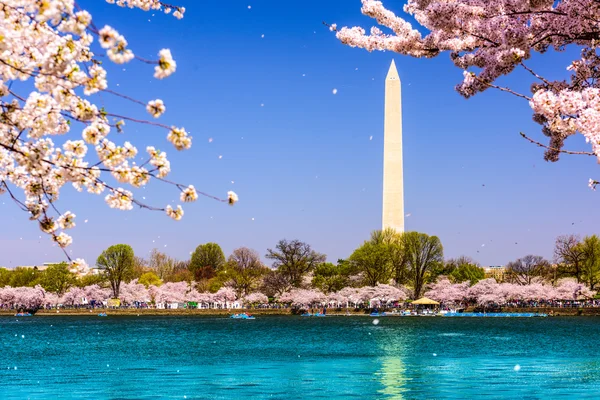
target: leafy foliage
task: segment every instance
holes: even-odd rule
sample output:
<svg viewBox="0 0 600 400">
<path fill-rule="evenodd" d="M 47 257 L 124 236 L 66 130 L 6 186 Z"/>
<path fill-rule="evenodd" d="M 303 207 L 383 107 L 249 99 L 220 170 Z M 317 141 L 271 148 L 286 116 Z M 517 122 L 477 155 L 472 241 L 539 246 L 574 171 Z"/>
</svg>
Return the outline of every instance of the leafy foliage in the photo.
<svg viewBox="0 0 600 400">
<path fill-rule="evenodd" d="M 99 256 L 96 263 L 99 268 L 102 269 L 111 287 L 114 298 L 119 298 L 119 294 L 121 283 L 128 280 L 133 276 L 134 270 L 134 252 L 130 245 L 123 244 L 118 244 L 109 247 Z"/>
<path fill-rule="evenodd" d="M 71 287 L 75 285 L 76 279 L 74 274 L 70 272 L 68 263 L 51 264 L 44 272 L 43 277 L 41 280 L 41 286 L 47 291 L 55 294 L 61 296 Z"/>
<path fill-rule="evenodd" d="M 220 246 L 215 243 L 208 243 L 198 246 L 192 254 L 189 266 L 189 269 L 197 280 L 211 279 L 215 276 L 217 272 L 226 262 L 225 256 Z"/>
</svg>

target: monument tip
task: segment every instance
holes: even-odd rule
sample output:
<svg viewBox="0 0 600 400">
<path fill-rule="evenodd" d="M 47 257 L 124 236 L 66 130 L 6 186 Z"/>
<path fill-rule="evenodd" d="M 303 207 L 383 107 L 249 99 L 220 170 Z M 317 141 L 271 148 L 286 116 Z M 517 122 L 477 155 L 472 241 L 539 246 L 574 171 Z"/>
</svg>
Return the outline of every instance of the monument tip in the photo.
<svg viewBox="0 0 600 400">
<path fill-rule="evenodd" d="M 399 76 L 395 63 L 396 62 L 392 59 L 390 67 L 388 73 L 386 77 L 386 80 L 392 80 L 390 79 L 396 80 L 400 80 Z"/>
</svg>

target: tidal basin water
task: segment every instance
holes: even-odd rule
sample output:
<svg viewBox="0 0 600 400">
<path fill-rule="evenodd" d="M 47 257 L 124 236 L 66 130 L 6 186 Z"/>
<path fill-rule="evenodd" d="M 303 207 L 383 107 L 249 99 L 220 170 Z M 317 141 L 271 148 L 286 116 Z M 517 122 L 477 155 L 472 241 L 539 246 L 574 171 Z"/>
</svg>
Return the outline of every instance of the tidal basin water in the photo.
<svg viewBox="0 0 600 400">
<path fill-rule="evenodd" d="M 224 317 L 33 317 L 28 318 L 0 317 L 0 399 L 217 399 L 262 398 L 288 399 L 317 398 L 457 399 L 474 398 L 505 399 L 600 398 L 600 318 L 440 318 L 381 317 L 377 326 L 370 317 L 342 317 L 308 318 L 285 316 L 259 317 L 255 320 L 234 320 Z"/>
</svg>

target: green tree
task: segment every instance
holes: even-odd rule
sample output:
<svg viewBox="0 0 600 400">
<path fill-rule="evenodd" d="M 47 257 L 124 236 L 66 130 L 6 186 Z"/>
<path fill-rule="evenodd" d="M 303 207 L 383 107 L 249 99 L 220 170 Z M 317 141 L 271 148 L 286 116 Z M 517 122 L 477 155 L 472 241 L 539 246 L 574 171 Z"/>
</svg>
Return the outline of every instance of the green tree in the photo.
<svg viewBox="0 0 600 400">
<path fill-rule="evenodd" d="M 355 269 L 364 275 L 364 283 L 369 286 L 375 286 L 379 283 L 388 284 L 393 274 L 393 265 L 388 244 L 382 243 L 374 243 L 371 241 L 365 241 L 359 248 L 355 250 L 349 258 L 349 260 L 353 265 Z"/>
<path fill-rule="evenodd" d="M 266 258 L 274 260 L 273 267 L 287 277 L 292 286 L 299 287 L 302 285 L 302 278 L 309 272 L 314 270 L 318 265 L 326 260 L 326 256 L 313 250 L 309 244 L 296 240 L 289 241 L 284 239 L 278 242 L 275 250 L 269 249 L 267 251 Z"/>
<path fill-rule="evenodd" d="M 468 264 L 461 264 L 451 272 L 450 276 L 451 280 L 455 282 L 460 283 L 468 281 L 472 285 L 485 278 L 485 273 L 484 269 L 474 264 L 466 263 Z"/>
<path fill-rule="evenodd" d="M 217 270 L 221 268 L 226 262 L 225 256 L 220 246 L 215 243 L 207 243 L 198 246 L 192 254 L 189 266 L 189 268 L 197 281 L 213 278 L 216 274 Z"/>
<path fill-rule="evenodd" d="M 470 257 L 462 255 L 456 258 L 452 258 L 440 264 L 431 270 L 429 277 L 429 282 L 435 282 L 439 276 L 445 276 L 450 277 L 452 273 L 462 265 L 469 264 L 480 266 L 477 262 Z"/>
<path fill-rule="evenodd" d="M 314 272 L 312 283 L 313 286 L 325 293 L 329 293 L 338 291 L 343 288 L 349 286 L 349 279 L 350 273 L 349 268 L 349 264 L 341 260 L 343 262 L 337 264 L 329 263 L 323 263 L 317 266 Z"/>
<path fill-rule="evenodd" d="M 406 254 L 403 247 L 403 240 L 402 238 L 403 234 L 392 228 L 385 228 L 387 229 L 372 231 L 370 241 L 374 244 L 385 244 L 390 254 L 390 261 L 392 265 L 393 277 L 397 284 L 403 284 L 407 282 L 408 278 L 406 263 Z"/>
<path fill-rule="evenodd" d="M 226 264 L 218 271 L 217 276 L 222 283 L 226 284 L 234 289 L 239 297 L 244 296 L 256 290 L 261 282 L 261 278 L 271 270 L 264 266 L 260 259 L 260 255 L 254 250 L 242 246 L 241 248 L 235 249 L 229 257 Z"/>
<path fill-rule="evenodd" d="M 9 285 L 11 277 L 12 277 L 12 271 L 9 270 L 5 268 L 0 268 L 0 287 L 3 287 Z"/>
<path fill-rule="evenodd" d="M 63 263 L 53 264 L 48 267 L 44 272 L 44 274 L 41 280 L 41 285 L 46 291 L 57 294 L 58 296 L 62 296 L 67 290 L 75 284 L 76 280 L 76 276 L 69 271 L 69 265 L 64 261 Z"/>
<path fill-rule="evenodd" d="M 439 276 L 445 276 L 454 282 L 459 283 L 469 281 L 472 285 L 485 278 L 485 272 L 478 262 L 467 256 L 462 255 L 458 257 L 450 259 L 432 269 L 429 275 L 428 282 L 435 282 Z"/>
<path fill-rule="evenodd" d="M 583 252 L 585 257 L 584 257 L 582 265 L 582 278 L 591 289 L 594 290 L 600 279 L 600 238 L 595 235 L 585 237 L 582 243 Z"/>
<path fill-rule="evenodd" d="M 75 286 L 82 288 L 86 286 L 97 285 L 104 287 L 107 283 L 107 277 L 103 274 L 89 274 L 78 278 L 75 282 Z"/>
<path fill-rule="evenodd" d="M 406 259 L 408 279 L 413 288 L 414 299 L 418 299 L 421 295 L 423 287 L 426 282 L 428 273 L 443 263 L 443 248 L 440 239 L 436 236 L 430 236 L 426 234 L 417 232 L 408 232 L 403 234 L 403 247 Z"/>
<path fill-rule="evenodd" d="M 156 273 L 152 272 L 147 272 L 143 274 L 142 274 L 138 280 L 138 283 L 143 284 L 147 288 L 151 285 L 158 286 L 162 285 L 162 281 Z"/>
<path fill-rule="evenodd" d="M 132 278 L 134 271 L 134 252 L 130 245 L 122 244 L 117 244 L 110 247 L 102 252 L 102 253 L 98 258 L 96 263 L 99 268 L 102 269 L 109 283 L 113 293 L 114 298 L 119 298 L 120 284 Z"/>
<path fill-rule="evenodd" d="M 44 273 L 36 268 L 18 267 L 11 271 L 10 279 L 8 285 L 12 287 L 31 287 L 35 286 L 41 282 Z"/>
</svg>

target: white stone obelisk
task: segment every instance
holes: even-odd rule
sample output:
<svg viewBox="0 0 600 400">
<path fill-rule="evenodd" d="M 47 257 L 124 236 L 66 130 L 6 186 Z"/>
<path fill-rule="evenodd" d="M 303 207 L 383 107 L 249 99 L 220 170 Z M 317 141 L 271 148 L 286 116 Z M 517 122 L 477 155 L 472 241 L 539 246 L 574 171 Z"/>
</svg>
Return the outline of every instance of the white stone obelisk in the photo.
<svg viewBox="0 0 600 400">
<path fill-rule="evenodd" d="M 402 125 L 401 82 L 394 61 L 392 61 L 385 83 L 385 110 L 384 133 L 384 161 L 383 196 L 382 229 L 392 228 L 399 232 L 404 232 L 403 164 L 402 145 Z"/>
</svg>

